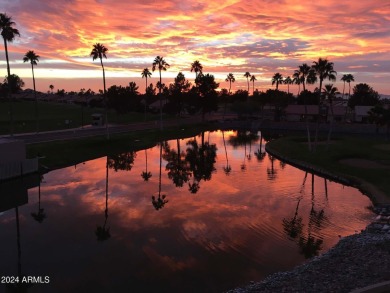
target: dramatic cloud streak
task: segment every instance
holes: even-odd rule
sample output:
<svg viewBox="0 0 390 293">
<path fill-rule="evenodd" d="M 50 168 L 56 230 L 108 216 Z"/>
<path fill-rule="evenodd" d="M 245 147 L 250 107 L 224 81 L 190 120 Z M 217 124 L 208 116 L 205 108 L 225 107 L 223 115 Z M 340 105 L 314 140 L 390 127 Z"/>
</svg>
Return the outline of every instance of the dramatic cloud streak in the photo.
<svg viewBox="0 0 390 293">
<path fill-rule="evenodd" d="M 195 77 L 190 71 L 190 64 L 198 59 L 204 67 L 204 71 L 215 75 L 223 87 L 228 87 L 224 80 L 227 73 L 232 72 L 236 75 L 236 87 L 246 87 L 246 80 L 242 73 L 248 71 L 257 76 L 257 88 L 262 90 L 271 87 L 271 76 L 277 71 L 285 76 L 291 75 L 296 67 L 305 62 L 309 64 L 320 57 L 327 58 L 334 63 L 340 77 L 345 73 L 353 73 L 355 81 L 368 83 L 381 93 L 390 94 L 388 82 L 390 75 L 390 2 L 377 0 L 369 1 L 347 1 L 325 0 L 292 2 L 288 1 L 251 0 L 197 1 L 179 0 L 169 1 L 134 0 L 130 2 L 122 0 L 72 0 L 62 1 L 40 0 L 5 0 L 1 11 L 12 16 L 22 34 L 10 47 L 13 71 L 28 82 L 30 76 L 29 68 L 22 64 L 21 57 L 29 50 L 33 50 L 42 57 L 36 71 L 37 77 L 41 79 L 37 87 L 45 91 L 50 83 L 57 83 L 57 88 L 61 87 L 63 78 L 74 78 L 73 87 L 66 90 L 92 87 L 96 90 L 101 86 L 98 79 L 100 75 L 98 62 L 93 63 L 89 55 L 93 43 L 102 42 L 109 50 L 106 62 L 108 83 L 117 84 L 133 81 L 140 82 L 140 72 L 145 66 L 150 68 L 155 56 L 162 55 L 172 67 L 164 74 L 169 83 L 180 70 L 191 80 Z M 1 51 L 0 60 L 0 74 L 6 75 L 4 55 Z M 96 84 L 85 84 L 85 78 L 96 78 Z"/>
</svg>

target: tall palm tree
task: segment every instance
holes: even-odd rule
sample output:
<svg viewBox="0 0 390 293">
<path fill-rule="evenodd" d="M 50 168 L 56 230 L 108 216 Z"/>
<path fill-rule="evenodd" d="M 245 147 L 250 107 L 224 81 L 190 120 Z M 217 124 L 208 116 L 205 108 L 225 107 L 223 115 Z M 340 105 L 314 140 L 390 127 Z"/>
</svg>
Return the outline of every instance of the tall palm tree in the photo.
<svg viewBox="0 0 390 293">
<path fill-rule="evenodd" d="M 284 80 L 284 84 L 287 84 L 288 88 L 288 95 L 289 93 L 289 87 L 292 83 L 293 85 L 293 81 L 290 76 L 287 76 Z"/>
<path fill-rule="evenodd" d="M 234 77 L 233 73 L 229 73 L 226 78 L 225 81 L 228 82 L 229 82 L 229 95 L 231 92 L 231 87 L 232 83 L 236 82 L 235 81 L 235 77 Z"/>
<path fill-rule="evenodd" d="M 25 55 L 23 59 L 24 62 L 30 62 L 32 70 L 33 81 L 33 85 L 35 102 L 35 106 L 36 126 L 36 131 L 38 134 L 39 130 L 38 109 L 38 102 L 36 92 L 36 88 L 34 70 L 34 65 L 37 65 L 37 61 L 38 63 L 39 61 L 40 56 L 35 53 L 36 52 L 29 50 Z"/>
<path fill-rule="evenodd" d="M 327 149 L 329 148 L 329 144 L 331 136 L 333 126 L 334 116 L 333 105 L 333 101 L 336 97 L 336 95 L 338 92 L 338 88 L 333 86 L 333 84 L 326 84 L 324 88 L 322 93 L 323 93 L 324 98 L 328 101 L 331 113 L 331 119 L 328 132 L 327 141 Z"/>
<path fill-rule="evenodd" d="M 7 65 L 7 82 L 9 86 L 10 84 L 10 79 L 11 75 L 9 62 L 8 49 L 8 42 L 13 42 L 16 37 L 16 36 L 20 36 L 18 29 L 14 28 L 15 22 L 11 20 L 13 19 L 11 17 L 4 13 L 0 13 L 0 26 L 1 34 L 3 38 Z M 10 114 L 11 126 L 10 133 L 12 137 L 13 135 L 14 128 L 13 109 L 13 101 L 11 98 L 10 109 Z M 8 86 L 8 95 L 12 94 L 11 93 L 11 88 L 12 87 Z"/>
<path fill-rule="evenodd" d="M 249 94 L 249 77 L 251 77 L 251 74 L 249 72 L 245 72 L 244 77 L 248 78 L 247 79 L 248 91 Z"/>
<path fill-rule="evenodd" d="M 108 116 L 107 111 L 108 103 L 106 93 L 106 88 L 105 71 L 103 63 L 103 57 L 107 58 L 106 54 L 108 50 L 103 44 L 97 43 L 93 45 L 93 48 L 90 54 L 91 58 L 92 56 L 93 61 L 96 59 L 100 59 L 103 75 L 103 85 L 104 87 L 103 91 L 105 103 L 105 111 L 106 129 L 107 139 L 109 139 L 108 120 Z"/>
<path fill-rule="evenodd" d="M 258 79 L 256 79 L 255 75 L 251 75 L 250 81 L 252 81 L 253 85 L 253 93 L 251 94 L 254 94 L 254 82 Z"/>
<path fill-rule="evenodd" d="M 236 82 L 235 81 L 235 78 L 233 74 L 234 73 L 229 73 L 224 81 L 229 82 L 229 96 L 231 92 L 231 90 L 232 83 Z M 224 120 L 226 112 L 227 104 L 228 97 L 226 95 L 225 101 L 225 105 L 224 109 L 223 118 Z"/>
<path fill-rule="evenodd" d="M 327 79 L 331 81 L 335 81 L 337 73 L 338 72 L 334 71 L 333 65 L 334 66 L 333 62 L 330 62 L 326 59 L 319 58 L 318 61 L 314 61 L 312 66 L 313 72 L 313 76 L 318 77 L 319 81 L 318 102 L 318 113 L 320 113 L 320 105 L 321 101 L 320 100 L 322 85 L 324 80 Z M 315 150 L 317 145 L 318 139 L 319 119 L 317 119 L 316 131 L 315 136 Z"/>
<path fill-rule="evenodd" d="M 272 85 L 276 84 L 276 90 L 278 90 L 278 88 L 279 84 L 283 82 L 283 76 L 279 73 L 275 73 L 272 78 Z"/>
<path fill-rule="evenodd" d="M 146 83 L 145 92 L 146 94 L 146 90 L 148 86 L 148 77 L 151 77 L 152 73 L 150 72 L 148 68 L 144 68 L 141 74 L 142 78 L 146 78 Z"/>
<path fill-rule="evenodd" d="M 163 57 L 159 56 L 157 56 L 154 60 L 152 66 L 152 71 L 155 71 L 157 67 L 159 71 L 160 83 L 161 86 L 162 84 L 162 80 L 161 71 L 166 71 L 170 66 L 164 59 Z M 159 87 L 160 105 L 160 126 L 161 130 L 163 128 L 162 121 L 162 97 L 161 93 L 162 87 Z"/>
<path fill-rule="evenodd" d="M 53 94 L 54 86 L 55 85 L 50 84 L 49 87 L 51 91 L 52 95 Z"/>
<path fill-rule="evenodd" d="M 145 172 L 144 170 L 141 174 L 141 177 L 145 180 L 143 181 L 148 181 L 152 176 L 151 172 L 148 172 L 148 162 L 147 151 L 145 148 L 145 162 L 146 160 L 145 167 Z"/>
<path fill-rule="evenodd" d="M 193 72 L 194 70 L 196 77 L 195 75 L 195 80 L 196 80 L 198 76 L 198 72 L 200 74 L 202 74 L 203 67 L 199 61 L 197 60 L 195 61 L 191 64 L 191 72 Z"/>
<path fill-rule="evenodd" d="M 351 74 L 347 74 L 346 81 L 348 83 L 349 87 L 348 96 L 350 97 L 351 86 L 350 83 L 354 81 L 355 81 L 354 78 L 355 77 Z"/>
<path fill-rule="evenodd" d="M 311 83 L 313 79 L 309 78 L 312 76 L 313 71 L 312 67 L 311 67 L 305 63 L 301 64 L 303 65 L 298 66 L 298 70 L 295 70 L 295 77 L 299 78 L 299 82 L 303 84 L 302 85 L 304 91 L 306 90 L 305 83 Z"/>
<path fill-rule="evenodd" d="M 343 91 L 342 96 L 344 99 L 345 89 L 345 85 L 347 78 L 347 74 L 344 74 L 341 78 L 340 80 L 343 81 Z"/>
<path fill-rule="evenodd" d="M 301 80 L 300 75 L 298 70 L 295 70 L 292 76 L 293 76 L 293 83 L 298 85 L 298 91 L 297 96 L 299 96 L 300 92 L 300 88 Z"/>
</svg>

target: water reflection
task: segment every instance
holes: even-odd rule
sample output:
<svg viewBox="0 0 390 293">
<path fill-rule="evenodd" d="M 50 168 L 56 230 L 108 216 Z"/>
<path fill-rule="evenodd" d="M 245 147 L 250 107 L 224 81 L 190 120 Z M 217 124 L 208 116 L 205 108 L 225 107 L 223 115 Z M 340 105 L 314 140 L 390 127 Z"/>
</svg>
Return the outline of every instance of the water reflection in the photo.
<svg viewBox="0 0 390 293">
<path fill-rule="evenodd" d="M 24 188 L 24 199 L 11 203 L 5 200 L 3 205 L 0 196 L 1 275 L 16 275 L 15 263 L 18 258 L 17 238 L 23 251 L 23 273 L 34 275 L 50 275 L 53 281 L 46 285 L 37 285 L 40 292 L 188 292 L 220 292 L 253 280 L 259 280 L 274 272 L 287 270 L 303 262 L 308 257 L 324 252 L 337 243 L 340 235 L 348 235 L 363 228 L 372 219 L 372 213 L 364 208 L 369 205 L 369 200 L 355 189 L 331 182 L 304 172 L 289 165 L 281 165 L 277 159 L 264 155 L 264 137 L 261 133 L 217 131 L 185 139 L 162 142 L 146 151 L 122 153 L 86 162 L 74 168 L 65 168 L 45 174 L 45 181 Z M 33 210 L 37 215 L 43 206 L 51 215 L 39 226 L 31 215 Z M 159 175 L 148 178 L 147 185 L 141 172 Z M 244 159 L 246 167 L 245 173 L 240 171 Z M 268 171 L 277 175 L 270 181 Z M 247 159 L 255 153 L 257 159 Z M 231 169 L 226 177 L 227 166 Z M 17 218 L 19 227 L 15 229 Z M 196 198 L 190 194 L 196 192 Z"/>
</svg>

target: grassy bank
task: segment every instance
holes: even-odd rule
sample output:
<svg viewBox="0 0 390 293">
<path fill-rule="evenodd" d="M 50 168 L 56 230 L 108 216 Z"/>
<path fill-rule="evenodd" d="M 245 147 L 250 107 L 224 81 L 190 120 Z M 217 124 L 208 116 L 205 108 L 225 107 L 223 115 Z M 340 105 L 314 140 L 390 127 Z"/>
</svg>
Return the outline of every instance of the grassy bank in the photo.
<svg viewBox="0 0 390 293">
<path fill-rule="evenodd" d="M 84 107 L 80 105 L 62 103 L 46 102 L 38 102 L 39 124 L 39 131 L 47 131 L 71 128 L 75 128 L 92 123 L 91 115 L 95 113 L 104 114 L 104 109 Z M 35 101 L 23 101 L 19 100 L 13 102 L 14 129 L 14 133 L 36 132 Z M 109 123 L 128 123 L 140 121 L 145 121 L 144 113 L 130 113 L 121 115 L 117 115 L 114 110 L 108 110 L 108 119 Z M 5 135 L 10 133 L 10 102 L 0 101 L 0 135 Z M 159 120 L 159 115 L 147 113 L 146 120 Z"/>
<path fill-rule="evenodd" d="M 347 179 L 352 182 L 365 193 L 372 197 L 373 201 L 377 203 L 390 203 L 390 143 L 382 138 L 347 136 L 338 137 L 332 141 L 328 151 L 326 145 L 322 143 L 317 147 L 316 153 L 309 153 L 305 137 L 297 136 L 291 136 L 282 138 L 269 142 L 268 147 L 273 150 L 292 160 L 306 164 L 313 165 L 328 172 Z"/>
<path fill-rule="evenodd" d="M 154 146 L 158 142 L 172 139 L 189 137 L 197 135 L 203 131 L 212 129 L 212 126 L 205 124 L 188 126 L 167 128 L 162 132 L 159 130 L 142 130 L 124 134 L 114 134 L 110 136 L 110 140 L 107 140 L 105 136 L 100 136 L 82 139 L 67 141 L 58 141 L 46 143 L 27 145 L 27 157 L 32 158 L 37 156 L 44 157 L 40 160 L 40 164 L 50 169 L 54 169 L 74 165 L 85 161 L 94 159 L 105 156 L 131 151 L 136 151 Z"/>
</svg>

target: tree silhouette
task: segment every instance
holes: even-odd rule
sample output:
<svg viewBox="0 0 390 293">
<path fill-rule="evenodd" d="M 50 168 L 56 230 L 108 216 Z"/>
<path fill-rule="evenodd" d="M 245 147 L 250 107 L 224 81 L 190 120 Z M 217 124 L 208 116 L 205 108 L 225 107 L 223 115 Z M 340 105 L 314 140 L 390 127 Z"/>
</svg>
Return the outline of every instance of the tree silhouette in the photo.
<svg viewBox="0 0 390 293">
<path fill-rule="evenodd" d="M 132 151 L 123 153 L 119 154 L 113 155 L 108 156 L 108 159 L 107 164 L 110 169 L 114 169 L 115 172 L 119 171 L 117 170 L 129 171 L 132 169 L 136 155 L 136 151 Z"/>
<path fill-rule="evenodd" d="M 191 65 L 191 72 L 195 71 L 195 80 L 197 79 L 198 75 L 198 74 L 202 74 L 203 68 L 203 67 L 199 61 L 198 60 L 194 61 Z"/>
<path fill-rule="evenodd" d="M 106 54 L 108 50 L 103 44 L 97 43 L 93 45 L 93 48 L 90 54 L 94 62 L 95 59 L 99 59 L 101 64 L 103 75 L 103 92 L 105 104 L 105 115 L 106 131 L 107 139 L 109 139 L 108 118 L 107 108 L 108 104 L 106 93 L 106 88 L 105 71 L 103 63 L 103 57 L 107 58 Z"/>
<path fill-rule="evenodd" d="M 327 141 L 327 150 L 329 147 L 329 145 L 331 137 L 333 126 L 334 118 L 333 101 L 336 97 L 336 95 L 338 92 L 338 88 L 333 86 L 333 84 L 326 84 L 323 90 L 323 94 L 324 98 L 328 101 L 331 114 L 331 119 L 328 132 Z"/>
<path fill-rule="evenodd" d="M 49 85 L 49 87 L 51 91 L 51 92 L 53 95 L 54 85 L 50 84 L 52 85 Z"/>
<path fill-rule="evenodd" d="M 147 97 L 148 80 L 148 77 L 151 77 L 152 73 L 150 72 L 148 68 L 144 68 L 141 74 L 142 78 L 144 78 L 146 79 L 145 88 L 145 97 L 144 102 L 145 100 L 144 111 L 144 120 L 146 120 L 147 101 L 146 99 Z"/>
<path fill-rule="evenodd" d="M 36 88 L 34 70 L 34 65 L 37 65 L 37 61 L 38 63 L 39 61 L 40 56 L 35 53 L 36 52 L 29 50 L 25 55 L 23 59 L 23 62 L 30 62 L 32 70 L 33 84 L 34 94 L 35 102 L 35 106 L 36 126 L 36 130 L 37 134 L 39 131 L 39 127 L 38 110 L 38 102 L 36 92 Z"/>
<path fill-rule="evenodd" d="M 254 82 L 258 79 L 256 79 L 255 75 L 251 75 L 250 81 L 252 81 L 253 85 L 253 90 L 252 94 L 254 95 L 255 87 L 254 86 Z M 248 91 L 249 93 L 249 90 Z"/>
<path fill-rule="evenodd" d="M 334 66 L 333 62 L 330 62 L 326 59 L 319 58 L 318 61 L 314 61 L 312 66 L 313 74 L 314 75 L 319 79 L 319 86 L 318 97 L 319 95 L 318 104 L 318 113 L 320 113 L 320 108 L 321 98 L 320 100 L 322 86 L 325 79 L 327 79 L 331 81 L 335 81 L 337 73 L 338 72 L 334 71 L 333 65 Z M 319 121 L 320 121 L 319 117 L 318 117 L 316 125 L 315 142 L 315 151 L 317 146 L 318 141 Z"/>
<path fill-rule="evenodd" d="M 168 172 L 168 178 L 172 180 L 176 187 L 181 187 L 188 182 L 191 175 L 188 164 L 185 160 L 185 153 L 181 151 L 180 142 L 177 138 L 177 151 L 170 148 L 168 143 L 164 149 L 164 153 L 163 157 L 167 162 L 166 169 Z"/>
<path fill-rule="evenodd" d="M 249 94 L 249 77 L 251 77 L 251 74 L 249 72 L 245 72 L 244 77 L 246 77 L 247 81 L 248 89 L 247 90 Z"/>
<path fill-rule="evenodd" d="M 272 78 L 272 85 L 276 84 L 276 90 L 278 90 L 278 88 L 279 84 L 283 82 L 283 76 L 279 73 L 275 73 Z"/>
<path fill-rule="evenodd" d="M 231 93 L 231 89 L 232 83 L 236 82 L 235 81 L 235 78 L 233 74 L 234 73 L 229 73 L 226 78 L 225 81 L 228 82 L 229 82 L 229 94 Z"/>
<path fill-rule="evenodd" d="M 2 37 L 3 37 L 5 53 L 6 57 L 7 69 L 8 91 L 8 95 L 11 99 L 10 108 L 10 133 L 12 137 L 13 135 L 14 129 L 13 106 L 13 100 L 11 97 L 11 89 L 9 85 L 11 84 L 11 79 L 10 81 L 11 75 L 9 62 L 8 49 L 8 42 L 10 43 L 14 41 L 17 36 L 20 36 L 18 29 L 14 28 L 15 23 L 10 16 L 9 16 L 5 13 L 0 13 L 0 28 Z"/>
<path fill-rule="evenodd" d="M 292 83 L 293 85 L 293 81 L 290 76 L 287 76 L 284 80 L 284 84 L 287 84 L 288 90 L 288 95 L 289 93 L 289 87 Z"/>
<path fill-rule="evenodd" d="M 159 69 L 160 85 L 158 88 L 159 88 L 160 104 L 160 129 L 164 128 L 163 127 L 162 120 L 162 94 L 161 96 L 162 90 L 162 78 L 161 71 L 166 71 L 170 66 L 164 59 L 163 57 L 159 56 L 157 56 L 154 60 L 152 66 L 152 71 L 155 71 L 157 67 L 158 71 Z"/>
<path fill-rule="evenodd" d="M 303 227 L 302 219 L 303 218 L 298 216 L 298 211 L 300 202 L 303 198 L 299 198 L 296 206 L 295 213 L 293 217 L 289 219 L 284 218 L 283 221 L 283 227 L 285 232 L 290 239 L 296 239 L 296 238 L 301 236 Z"/>
</svg>

